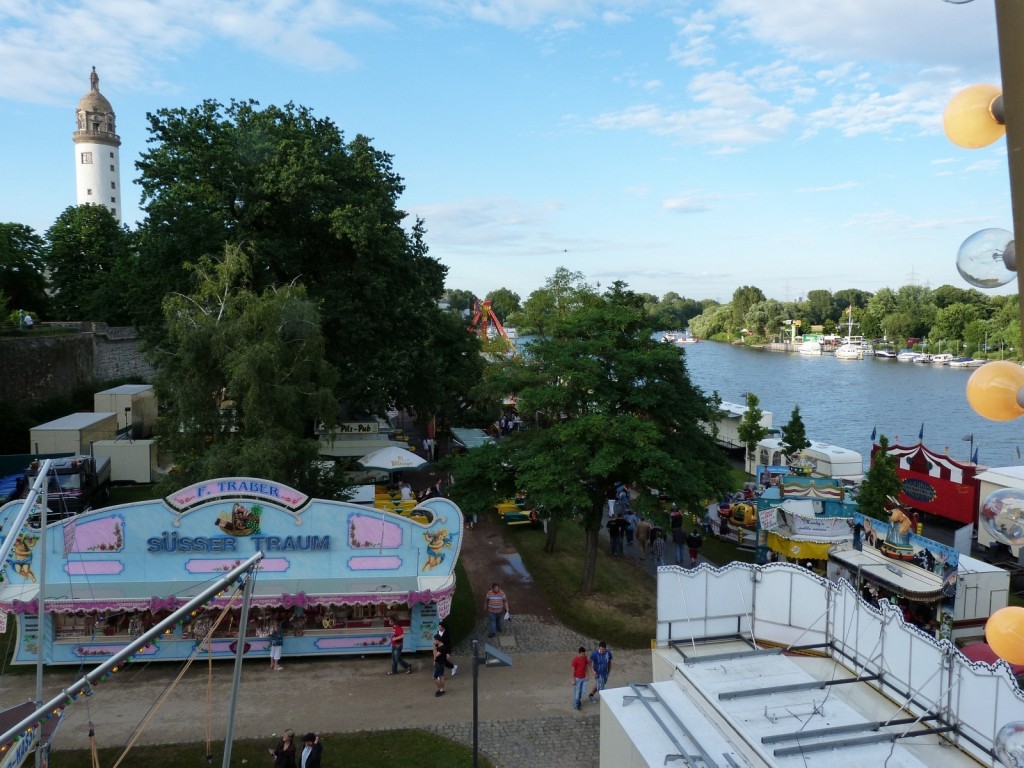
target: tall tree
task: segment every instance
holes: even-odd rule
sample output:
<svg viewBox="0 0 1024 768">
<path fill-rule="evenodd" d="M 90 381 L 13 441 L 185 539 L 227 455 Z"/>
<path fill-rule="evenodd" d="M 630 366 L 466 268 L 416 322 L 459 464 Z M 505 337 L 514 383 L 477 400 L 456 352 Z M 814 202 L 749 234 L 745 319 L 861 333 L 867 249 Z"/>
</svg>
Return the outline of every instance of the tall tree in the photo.
<svg viewBox="0 0 1024 768">
<path fill-rule="evenodd" d="M 83 205 L 66 208 L 46 233 L 45 259 L 52 298 L 52 313 L 56 319 L 104 321 L 112 325 L 125 325 L 131 322 L 130 305 L 125 299 L 130 285 L 137 276 L 131 246 L 131 237 L 127 229 L 119 225 L 113 214 L 104 205 Z"/>
<path fill-rule="evenodd" d="M 792 460 L 800 451 L 810 447 L 810 442 L 806 435 L 806 430 L 800 414 L 800 409 L 797 404 L 791 413 L 789 421 L 781 427 L 781 451 Z"/>
<path fill-rule="evenodd" d="M 765 412 L 758 406 L 760 401 L 757 395 L 752 392 L 746 392 L 746 409 L 738 425 L 737 433 L 745 448 L 747 457 L 754 453 L 758 442 L 768 434 L 769 430 L 761 424 Z"/>
<path fill-rule="evenodd" d="M 503 325 L 508 319 L 512 314 L 521 310 L 521 301 L 518 294 L 506 288 L 500 288 L 486 293 L 485 299 L 491 302 L 492 310 Z"/>
<path fill-rule="evenodd" d="M 531 498 L 541 504 L 557 529 L 558 522 L 575 518 L 586 530 L 587 553 L 580 586 L 585 595 L 593 590 L 600 527 L 607 499 L 613 497 L 616 481 L 628 482 L 640 488 L 657 488 L 694 509 L 728 485 L 728 461 L 701 424 L 715 421 L 715 403 L 691 382 L 680 350 L 652 340 L 653 327 L 638 296 L 618 282 L 604 294 L 551 317 L 547 334 L 531 343 L 528 354 L 494 365 L 482 386 L 492 392 L 517 394 L 520 412 L 537 416 L 535 426 L 503 439 L 494 458 L 515 472 L 515 487 L 527 489 Z M 455 466 L 456 487 L 480 470 Z M 638 505 L 652 504 L 650 495 L 642 493 Z"/>
<path fill-rule="evenodd" d="M 254 290 L 250 260 L 240 250 L 227 246 L 223 259 L 202 258 L 188 270 L 196 273 L 197 290 L 192 294 L 170 293 L 164 302 L 167 331 L 166 343 L 152 352 L 151 358 L 158 370 L 157 385 L 163 410 L 157 424 L 162 447 L 174 457 L 179 471 L 173 479 L 174 488 L 206 478 L 238 475 L 269 478 L 312 494 L 332 495 L 339 485 L 320 471 L 314 425 L 322 423 L 329 427 L 337 421 L 337 405 L 332 392 L 339 374 L 327 361 L 317 306 L 301 286 L 289 285 Z"/>
<path fill-rule="evenodd" d="M 525 302 L 522 312 L 518 314 L 516 322 L 521 322 L 523 327 L 518 330 L 534 334 L 547 334 L 551 327 L 571 312 L 582 306 L 596 303 L 597 291 L 587 284 L 583 273 L 571 271 L 564 267 L 559 267 L 547 281 L 543 287 L 532 292 Z"/>
<path fill-rule="evenodd" d="M 45 313 L 47 306 L 44 272 L 44 241 L 31 227 L 16 223 L 0 223 L 0 289 L 7 300 L 7 306 L 13 309 L 29 310 L 37 313 Z"/>
<path fill-rule="evenodd" d="M 885 435 L 880 435 L 878 448 L 873 451 L 870 467 L 860 487 L 857 500 L 861 512 L 876 519 L 887 520 L 888 516 L 885 511 L 885 507 L 889 502 L 889 497 L 897 499 L 902 489 L 902 484 L 897 473 L 896 458 L 888 453 L 889 441 Z"/>
<path fill-rule="evenodd" d="M 741 286 L 734 291 L 730 304 L 731 310 L 731 322 L 730 331 L 732 335 L 736 334 L 744 327 L 747 311 L 754 305 L 764 301 L 766 297 L 762 290 L 754 286 Z"/>
<path fill-rule="evenodd" d="M 422 221 L 403 227 L 404 213 L 396 205 L 405 185 L 392 166 L 392 159 L 360 134 L 348 143 L 334 123 L 292 104 L 262 108 L 255 102 L 205 102 L 192 109 L 165 109 L 149 115 L 150 147 L 137 163 L 145 215 L 139 245 L 145 279 L 137 290 L 161 296 L 167 285 L 183 285 L 190 276 L 183 265 L 197 263 L 202 256 L 221 253 L 225 243 L 245 248 L 253 260 L 253 291 L 300 282 L 319 305 L 330 362 L 343 374 L 336 387 L 339 399 L 355 413 L 397 407 L 428 413 L 443 407 L 430 396 L 438 392 L 421 384 L 441 363 L 428 361 L 425 354 L 442 354 L 450 362 L 463 351 L 439 344 L 429 334 L 445 326 L 437 321 L 446 268 L 427 254 Z M 140 321 L 162 326 L 163 318 L 141 315 Z M 464 389 L 444 392 L 452 400 Z"/>
<path fill-rule="evenodd" d="M 809 324 L 822 324 L 828 319 L 833 319 L 835 311 L 835 303 L 831 292 L 827 290 L 810 290 L 807 294 L 806 301 L 805 318 Z"/>
</svg>

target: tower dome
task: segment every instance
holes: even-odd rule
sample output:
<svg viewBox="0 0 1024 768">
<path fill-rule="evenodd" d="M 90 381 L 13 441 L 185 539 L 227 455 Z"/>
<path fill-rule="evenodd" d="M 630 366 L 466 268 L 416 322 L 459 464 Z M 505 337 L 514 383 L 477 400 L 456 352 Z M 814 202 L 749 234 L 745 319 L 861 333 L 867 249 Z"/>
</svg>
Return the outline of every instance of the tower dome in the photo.
<svg viewBox="0 0 1024 768">
<path fill-rule="evenodd" d="M 90 90 L 79 100 L 76 112 L 76 129 L 73 135 L 76 152 L 76 184 L 78 205 L 99 204 L 108 207 L 117 220 L 121 222 L 119 167 L 119 147 L 121 142 L 116 133 L 115 114 L 110 103 L 99 91 L 99 76 L 93 66 L 90 78 Z"/>
</svg>

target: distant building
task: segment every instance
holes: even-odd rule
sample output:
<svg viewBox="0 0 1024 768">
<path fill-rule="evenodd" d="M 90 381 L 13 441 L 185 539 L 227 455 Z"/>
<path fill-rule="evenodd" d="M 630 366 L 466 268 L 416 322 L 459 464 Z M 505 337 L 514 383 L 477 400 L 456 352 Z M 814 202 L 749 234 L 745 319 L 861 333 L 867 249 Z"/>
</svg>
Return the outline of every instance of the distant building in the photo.
<svg viewBox="0 0 1024 768">
<path fill-rule="evenodd" d="M 79 101 L 76 114 L 77 121 L 73 139 L 75 145 L 77 205 L 97 204 L 106 206 L 120 223 L 121 219 L 121 196 L 119 150 L 121 142 L 116 133 L 115 115 L 110 102 L 99 92 L 99 78 L 94 66 L 90 76 L 90 89 Z"/>
</svg>

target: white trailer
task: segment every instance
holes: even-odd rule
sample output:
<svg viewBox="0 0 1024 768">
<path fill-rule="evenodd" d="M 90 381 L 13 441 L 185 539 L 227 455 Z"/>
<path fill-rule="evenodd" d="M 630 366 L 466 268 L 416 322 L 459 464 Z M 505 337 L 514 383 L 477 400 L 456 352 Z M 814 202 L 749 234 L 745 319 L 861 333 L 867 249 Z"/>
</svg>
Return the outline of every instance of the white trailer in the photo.
<svg viewBox="0 0 1024 768">
<path fill-rule="evenodd" d="M 995 565 L 961 554 L 959 560 L 957 575 L 957 588 L 954 606 L 952 639 L 956 640 L 968 638 L 982 638 L 984 634 L 984 626 L 989 616 L 999 609 L 1007 606 L 1010 587 L 1010 576 L 1009 572 Z"/>
<path fill-rule="evenodd" d="M 811 440 L 811 445 L 802 451 L 798 460 L 810 468 L 810 475 L 818 477 L 829 477 L 856 482 L 862 481 L 864 474 L 863 460 L 861 454 L 855 451 L 815 440 Z M 754 475 L 758 465 L 771 466 L 782 466 L 792 464 L 790 458 L 782 452 L 782 440 L 777 437 L 767 437 L 758 442 L 755 452 L 747 456 L 746 465 L 746 473 Z"/>
</svg>

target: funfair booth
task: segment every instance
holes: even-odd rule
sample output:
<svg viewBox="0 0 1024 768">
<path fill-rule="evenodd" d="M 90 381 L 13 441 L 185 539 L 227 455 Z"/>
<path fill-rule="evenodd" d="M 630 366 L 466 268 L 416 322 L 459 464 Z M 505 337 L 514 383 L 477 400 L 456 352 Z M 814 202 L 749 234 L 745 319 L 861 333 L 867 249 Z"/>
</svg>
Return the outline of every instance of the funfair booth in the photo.
<svg viewBox="0 0 1024 768">
<path fill-rule="evenodd" d="M 902 484 L 899 500 L 908 507 L 965 525 L 974 523 L 979 503 L 979 486 L 974 477 L 986 468 L 971 462 L 960 462 L 944 454 L 936 454 L 921 443 L 912 446 L 894 445 L 889 447 L 887 453 L 897 461 L 897 473 Z M 876 443 L 872 449 L 872 458 L 880 448 Z"/>
<path fill-rule="evenodd" d="M 449 613 L 455 586 L 454 567 L 461 549 L 463 516 L 457 505 L 441 496 L 422 502 L 410 517 L 361 505 L 311 498 L 294 489 L 270 481 L 250 478 L 222 478 L 192 485 L 166 498 L 91 511 L 47 526 L 43 558 L 38 527 L 9 530 L 22 502 L 0 506 L 0 536 L 17 536 L 11 555 L 0 571 L 0 619 L 12 612 L 18 624 L 14 663 L 34 663 L 40 647 L 48 664 L 76 664 L 103 661 L 203 589 L 207 582 L 259 551 L 265 553 L 255 579 L 246 633 L 246 656 L 267 657 L 275 621 L 284 624 L 284 655 L 343 655 L 390 651 L 391 622 L 405 626 L 405 650 L 429 649 L 439 621 Z M 216 613 L 228 603 L 225 595 L 189 619 L 138 655 L 148 660 L 186 659 L 209 632 Z M 209 644 L 214 657 L 235 657 L 241 605 L 234 603 L 228 619 L 222 621 Z"/>
</svg>

